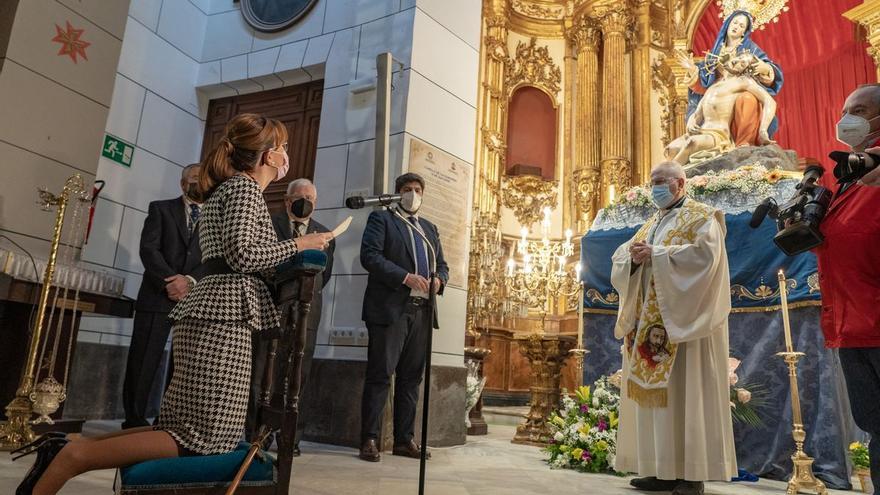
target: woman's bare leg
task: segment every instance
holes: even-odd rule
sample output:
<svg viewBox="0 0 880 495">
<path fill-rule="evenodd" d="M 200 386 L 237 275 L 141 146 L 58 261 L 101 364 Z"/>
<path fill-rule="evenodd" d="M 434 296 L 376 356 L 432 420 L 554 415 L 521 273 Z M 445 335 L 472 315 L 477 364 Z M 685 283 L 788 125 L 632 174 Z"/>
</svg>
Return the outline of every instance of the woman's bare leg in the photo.
<svg viewBox="0 0 880 495">
<path fill-rule="evenodd" d="M 150 431 L 130 431 L 116 432 L 106 439 L 70 441 L 59 453 L 34 487 L 33 495 L 55 495 L 69 479 L 88 471 L 121 467 L 149 460 L 178 456 L 178 445 L 168 432 L 150 429 Z"/>
<path fill-rule="evenodd" d="M 89 437 L 79 435 L 75 437 L 71 436 L 67 436 L 73 441 L 96 441 L 128 435 L 145 432 L 155 431 L 154 426 L 143 426 L 134 428 L 126 429 Z"/>
</svg>

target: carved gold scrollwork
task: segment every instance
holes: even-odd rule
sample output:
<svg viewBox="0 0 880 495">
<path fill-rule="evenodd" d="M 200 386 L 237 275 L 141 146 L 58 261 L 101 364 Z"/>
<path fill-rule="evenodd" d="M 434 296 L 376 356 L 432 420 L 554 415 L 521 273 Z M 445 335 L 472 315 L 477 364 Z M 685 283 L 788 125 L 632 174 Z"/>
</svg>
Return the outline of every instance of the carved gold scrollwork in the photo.
<svg viewBox="0 0 880 495">
<path fill-rule="evenodd" d="M 582 214 L 585 220 L 592 218 L 595 211 L 595 207 L 599 192 L 600 182 L 600 170 L 593 168 L 581 168 L 573 171 L 573 175 L 572 192 L 576 200 Z"/>
<path fill-rule="evenodd" d="M 505 154 L 506 148 L 506 144 L 502 136 L 499 132 L 483 127 L 482 129 L 482 134 L 483 142 L 488 149 L 501 155 Z"/>
<path fill-rule="evenodd" d="M 605 37 L 616 35 L 623 35 L 629 46 L 636 36 L 636 30 L 635 19 L 627 6 L 620 4 L 607 4 L 596 7 L 594 12 Z"/>
<path fill-rule="evenodd" d="M 820 292 L 819 277 L 818 272 L 812 274 L 808 276 L 807 280 L 807 284 L 809 288 L 809 293 L 811 294 Z"/>
<path fill-rule="evenodd" d="M 502 205 L 511 210 L 521 225 L 527 226 L 537 222 L 543 217 L 543 209 L 547 207 L 555 209 L 557 201 L 556 181 L 546 181 L 537 176 L 527 175 L 504 176 L 502 180 Z"/>
<path fill-rule="evenodd" d="M 598 51 L 599 43 L 601 39 L 601 31 L 594 21 L 586 16 L 579 16 L 574 22 L 572 26 L 566 33 L 568 37 L 579 51 L 585 49 L 593 51 Z"/>
<path fill-rule="evenodd" d="M 740 299 L 745 298 L 754 301 L 762 301 L 774 298 L 779 297 L 780 293 L 779 288 L 774 288 L 766 285 L 762 282 L 753 292 L 744 286 L 739 284 L 735 284 L 731 286 L 731 295 Z M 786 279 L 786 286 L 787 290 L 794 290 L 798 285 L 796 279 Z"/>
<path fill-rule="evenodd" d="M 561 80 L 561 72 L 558 66 L 554 63 L 547 46 L 537 46 L 537 40 L 533 36 L 528 43 L 518 42 L 515 58 L 508 60 L 506 70 L 506 86 L 511 92 L 519 85 L 524 83 L 538 87 L 544 90 L 554 97 L 559 92 Z"/>
<path fill-rule="evenodd" d="M 672 138 L 672 133 L 674 113 L 673 105 L 676 100 L 675 77 L 666 61 L 666 57 L 662 55 L 651 64 L 652 74 L 651 84 L 653 89 L 659 93 L 658 101 L 661 109 L 660 117 L 660 121 L 662 133 L 661 140 L 664 148 L 668 145 Z"/>
<path fill-rule="evenodd" d="M 632 174 L 630 161 L 624 158 L 617 157 L 603 160 L 601 166 L 602 177 L 605 185 L 614 185 L 620 191 L 630 186 Z"/>
<path fill-rule="evenodd" d="M 586 290 L 585 294 L 587 298 L 594 302 L 598 302 L 605 305 L 614 306 L 618 305 L 619 299 L 619 295 L 615 291 L 611 291 L 611 292 L 603 296 L 597 289 L 591 288 Z"/>
<path fill-rule="evenodd" d="M 557 4 L 555 5 L 524 0 L 512 0 L 511 5 L 514 11 L 525 16 L 545 20 L 562 20 L 566 14 L 566 6 Z"/>
</svg>

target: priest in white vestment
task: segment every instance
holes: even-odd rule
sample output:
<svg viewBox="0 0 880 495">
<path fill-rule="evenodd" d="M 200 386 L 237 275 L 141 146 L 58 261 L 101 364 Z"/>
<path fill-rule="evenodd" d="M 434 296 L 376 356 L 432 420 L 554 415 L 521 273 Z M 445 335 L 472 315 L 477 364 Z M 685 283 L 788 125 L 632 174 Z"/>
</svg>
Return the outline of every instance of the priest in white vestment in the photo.
<svg viewBox="0 0 880 495">
<path fill-rule="evenodd" d="M 728 317 L 731 307 L 728 261 L 724 243 L 726 230 L 723 212 L 685 197 L 685 172 L 676 162 L 663 162 L 653 169 L 651 175 L 653 201 L 658 208 L 631 240 L 620 246 L 614 254 L 611 280 L 620 297 L 615 337 L 624 339 L 619 430 L 615 469 L 620 472 L 633 472 L 642 477 L 631 480 L 633 486 L 644 491 L 672 491 L 674 495 L 702 494 L 704 480 L 729 480 L 737 474 L 728 386 Z"/>
</svg>

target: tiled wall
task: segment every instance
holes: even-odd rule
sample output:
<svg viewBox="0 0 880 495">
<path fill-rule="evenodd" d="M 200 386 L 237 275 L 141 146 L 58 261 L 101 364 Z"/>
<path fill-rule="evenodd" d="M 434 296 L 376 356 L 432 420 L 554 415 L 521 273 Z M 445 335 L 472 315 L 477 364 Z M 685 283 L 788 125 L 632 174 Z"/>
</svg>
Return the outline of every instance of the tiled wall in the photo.
<svg viewBox="0 0 880 495">
<path fill-rule="evenodd" d="M 473 162 L 480 17 L 480 2 L 473 0 L 321 0 L 294 28 L 275 34 L 255 33 L 242 19 L 236 3 L 231 0 L 132 0 L 106 130 L 136 145 L 133 167 L 127 169 L 101 158 L 96 175 L 108 183 L 96 211 L 95 226 L 83 259 L 126 276 L 126 294 L 135 297 L 143 269 L 137 256 L 139 235 L 149 201 L 179 195 L 178 182 L 181 167 L 198 160 L 208 99 L 324 79 L 325 87 L 315 175 L 319 196 L 317 220 L 333 225 L 351 213 L 356 218 L 348 234 L 338 241 L 333 279 L 325 290 L 325 303 L 317 357 L 341 359 L 366 359 L 365 347 L 329 346 L 332 332 L 364 329 L 359 316 L 366 275 L 357 258 L 360 238 L 367 214 L 342 209 L 345 192 L 371 189 L 376 92 L 351 94 L 350 81 L 375 74 L 375 55 L 390 50 L 403 67 L 395 72 L 392 102 L 391 177 L 405 165 L 409 139 L 414 137 L 442 149 L 468 163 Z M 442 299 L 443 328 L 435 338 L 435 364 L 462 366 L 465 291 L 451 288 Z M 131 321 L 95 317 L 84 319 L 80 340 L 128 345 Z"/>
<path fill-rule="evenodd" d="M 37 187 L 45 187 L 58 193 L 69 176 L 79 172 L 88 184 L 93 180 L 97 167 L 97 159 L 113 92 L 113 80 L 122 44 L 128 0 L 110 2 L 65 0 L 8 0 L 0 8 L 0 107 L 0 233 L 11 238 L 36 256 L 46 258 L 53 230 L 54 212 L 43 212 L 37 205 Z M 58 28 L 66 34 L 70 28 L 73 37 L 89 44 L 84 48 L 85 58 L 78 54 L 74 58 L 59 52 L 63 45 L 52 38 L 58 38 Z M 0 245 L 10 247 L 5 240 L 0 240 Z"/>
</svg>

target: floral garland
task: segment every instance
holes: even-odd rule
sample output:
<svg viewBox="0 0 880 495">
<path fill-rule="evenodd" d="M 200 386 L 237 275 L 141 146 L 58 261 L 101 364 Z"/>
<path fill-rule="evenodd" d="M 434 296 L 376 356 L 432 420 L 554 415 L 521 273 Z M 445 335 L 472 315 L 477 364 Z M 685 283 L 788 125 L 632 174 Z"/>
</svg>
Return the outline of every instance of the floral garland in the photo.
<svg viewBox="0 0 880 495">
<path fill-rule="evenodd" d="M 710 171 L 705 174 L 689 178 L 687 182 L 687 195 L 696 200 L 701 200 L 718 192 L 725 191 L 750 196 L 767 196 L 772 193 L 774 184 L 785 177 L 785 173 L 777 169 L 768 170 L 763 166 L 757 164 L 742 166 L 732 170 L 725 170 L 720 172 Z M 651 185 L 639 185 L 625 191 L 607 208 L 609 215 L 624 209 L 652 206 Z"/>
<path fill-rule="evenodd" d="M 549 423 L 552 435 L 549 446 L 544 449 L 549 455 L 548 463 L 553 468 L 568 468 L 586 472 L 612 472 L 616 453 L 619 401 L 619 388 L 620 372 L 611 377 L 602 377 L 595 382 L 592 387 L 583 386 L 578 388 L 573 397 L 563 396 L 561 410 L 552 414 Z"/>
</svg>

